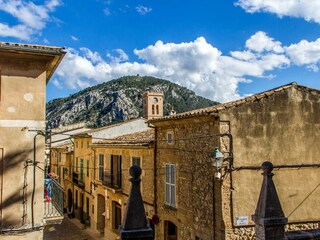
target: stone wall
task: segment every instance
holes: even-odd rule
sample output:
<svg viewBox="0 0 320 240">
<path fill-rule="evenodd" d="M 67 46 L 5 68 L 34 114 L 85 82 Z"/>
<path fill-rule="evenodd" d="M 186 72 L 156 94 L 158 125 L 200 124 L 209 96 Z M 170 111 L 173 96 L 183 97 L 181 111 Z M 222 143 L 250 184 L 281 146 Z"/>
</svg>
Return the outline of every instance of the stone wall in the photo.
<svg viewBox="0 0 320 240">
<path fill-rule="evenodd" d="M 219 146 L 218 136 L 214 134 L 218 133 L 218 128 L 213 122 L 213 118 L 206 118 L 202 119 L 197 119 L 175 122 L 171 122 L 157 128 L 157 177 L 157 213 L 161 220 L 160 224 L 156 227 L 156 239 L 162 239 L 165 234 L 165 221 L 170 221 L 176 225 L 178 230 L 178 239 L 193 239 L 197 236 L 203 239 L 211 239 L 214 234 L 213 226 L 214 222 L 214 209 L 213 178 L 214 172 L 211 159 L 209 157 L 215 146 Z M 165 163 L 170 163 L 175 164 L 176 170 L 176 207 L 167 206 L 165 203 Z M 173 145 L 166 142 L 168 132 L 173 133 Z"/>
<path fill-rule="evenodd" d="M 319 181 L 320 171 L 317 158 L 320 154 L 320 148 L 317 146 L 320 140 L 320 95 L 317 91 L 297 86 L 282 90 L 278 90 L 258 100 L 246 102 L 230 108 L 223 109 L 209 117 L 200 116 L 154 122 L 157 128 L 156 183 L 157 181 L 156 212 L 161 220 L 156 229 L 156 239 L 164 239 L 165 233 L 165 223 L 169 221 L 176 225 L 178 239 L 193 239 L 197 236 L 203 239 L 254 239 L 254 230 L 251 216 L 255 211 L 262 180 L 258 169 L 264 161 L 269 160 L 274 163 L 276 175 L 274 179 L 285 214 L 289 219 L 289 228 L 299 229 L 308 228 L 319 219 L 320 207 Z M 176 206 L 172 207 L 165 204 L 165 163 L 175 164 L 176 170 Z M 223 181 L 213 181 L 214 169 L 209 156 L 214 147 L 218 147 L 229 163 L 227 167 L 223 169 Z M 168 132 L 173 133 L 173 145 L 166 141 Z M 237 221 L 237 217 L 247 219 L 243 221 Z"/>
<path fill-rule="evenodd" d="M 319 94 L 305 89 L 290 88 L 285 91 L 280 91 L 268 97 L 256 102 L 243 104 L 220 112 L 220 122 L 230 123 L 230 132 L 233 140 L 231 144 L 233 153 L 232 164 L 233 170 L 228 174 L 227 181 L 223 180 L 223 191 L 222 195 L 223 201 L 222 206 L 224 215 L 223 219 L 225 227 L 225 239 L 253 239 L 254 231 L 252 227 L 251 215 L 254 213 L 259 194 L 262 179 L 259 171 L 249 167 L 258 167 L 263 161 L 268 160 L 279 166 L 274 168 L 274 178 L 279 196 L 285 215 L 289 220 L 289 229 L 305 229 L 318 224 L 313 222 L 320 218 L 320 208 L 318 204 L 320 200 L 319 190 L 320 169 L 311 165 L 318 163 L 317 159 L 320 153 L 320 149 L 316 146 L 320 139 L 320 110 L 320 99 Z M 247 216 L 249 221 L 244 226 L 237 224 L 236 217 Z M 309 167 L 304 166 L 292 168 L 286 166 L 309 164 Z M 225 141 L 223 139 L 220 147 L 224 152 Z"/>
</svg>

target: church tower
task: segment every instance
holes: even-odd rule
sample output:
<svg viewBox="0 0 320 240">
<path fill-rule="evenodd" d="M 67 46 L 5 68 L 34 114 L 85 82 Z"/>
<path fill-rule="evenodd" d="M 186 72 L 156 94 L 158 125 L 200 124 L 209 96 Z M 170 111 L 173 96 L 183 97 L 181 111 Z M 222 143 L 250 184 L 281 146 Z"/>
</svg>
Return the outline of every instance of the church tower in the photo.
<svg viewBox="0 0 320 240">
<path fill-rule="evenodd" d="M 161 92 L 147 92 L 143 94 L 143 99 L 144 117 L 148 120 L 154 118 L 158 118 L 163 117 L 163 93 Z"/>
</svg>

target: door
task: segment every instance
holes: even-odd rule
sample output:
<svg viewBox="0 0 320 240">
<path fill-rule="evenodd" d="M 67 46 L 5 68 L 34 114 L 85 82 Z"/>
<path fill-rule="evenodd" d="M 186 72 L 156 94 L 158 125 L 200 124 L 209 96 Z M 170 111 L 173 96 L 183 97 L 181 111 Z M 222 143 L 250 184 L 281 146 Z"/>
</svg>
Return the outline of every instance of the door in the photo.
<svg viewBox="0 0 320 240">
<path fill-rule="evenodd" d="M 105 223 L 105 197 L 102 195 L 98 194 L 97 203 L 97 230 L 102 234 L 104 233 Z"/>
<path fill-rule="evenodd" d="M 82 193 L 80 193 L 80 201 L 79 214 L 79 218 L 80 222 L 84 222 L 84 213 L 83 215 L 84 207 L 84 194 Z"/>
<path fill-rule="evenodd" d="M 68 189 L 68 213 L 74 212 L 73 211 L 72 206 L 73 204 L 72 193 L 71 189 Z"/>
<path fill-rule="evenodd" d="M 175 224 L 169 221 L 165 221 L 164 225 L 165 229 L 165 240 L 175 240 L 179 239 L 177 237 L 177 228 Z"/>
</svg>

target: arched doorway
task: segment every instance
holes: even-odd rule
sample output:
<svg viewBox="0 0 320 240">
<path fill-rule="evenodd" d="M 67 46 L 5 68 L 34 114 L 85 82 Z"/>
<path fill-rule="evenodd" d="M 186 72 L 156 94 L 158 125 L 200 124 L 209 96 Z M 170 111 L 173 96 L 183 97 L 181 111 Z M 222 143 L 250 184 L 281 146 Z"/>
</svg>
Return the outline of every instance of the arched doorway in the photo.
<svg viewBox="0 0 320 240">
<path fill-rule="evenodd" d="M 173 223 L 169 221 L 165 221 L 164 224 L 164 226 L 165 240 L 176 240 L 178 239 L 177 234 L 177 226 Z"/>
<path fill-rule="evenodd" d="M 97 230 L 102 234 L 104 233 L 105 223 L 105 197 L 102 195 L 98 194 L 97 199 Z"/>
</svg>

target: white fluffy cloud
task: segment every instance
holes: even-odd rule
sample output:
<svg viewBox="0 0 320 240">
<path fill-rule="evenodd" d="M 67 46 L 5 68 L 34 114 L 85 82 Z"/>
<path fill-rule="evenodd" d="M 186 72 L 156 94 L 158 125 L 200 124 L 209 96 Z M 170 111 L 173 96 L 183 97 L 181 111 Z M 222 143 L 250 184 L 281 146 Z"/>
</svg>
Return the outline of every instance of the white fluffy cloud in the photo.
<svg viewBox="0 0 320 240">
<path fill-rule="evenodd" d="M 119 49 L 114 50 L 115 55 L 108 53 L 106 60 L 98 53 L 86 48 L 74 49 L 68 49 L 68 53 L 57 71 L 57 75 L 59 82 L 64 84 L 71 88 L 82 88 L 113 79 L 125 75 L 150 75 L 166 79 L 178 84 L 189 88 L 193 90 L 198 94 L 214 100 L 224 102 L 234 100 L 241 97 L 238 92 L 238 86 L 240 82 L 251 82 L 250 77 L 269 77 L 272 70 L 287 67 L 291 64 L 290 55 L 285 53 L 286 47 L 282 47 L 280 42 L 274 40 L 265 33 L 259 31 L 249 39 L 246 44 L 246 48 L 242 51 L 238 51 L 230 52 L 230 55 L 223 55 L 220 50 L 209 43 L 202 36 L 191 42 L 173 43 L 165 43 L 158 41 L 154 44 L 142 49 L 134 50 L 134 54 L 142 61 L 138 62 L 130 62 L 128 56 L 123 50 Z"/>
<path fill-rule="evenodd" d="M 124 63 L 114 62 L 109 63 L 102 59 L 99 53 L 92 51 L 86 48 L 80 48 L 80 51 L 71 48 L 67 49 L 68 52 L 62 63 L 59 67 L 56 73 L 60 83 L 65 84 L 67 88 L 74 89 L 82 89 L 98 83 L 110 80 L 121 76 L 128 75 L 134 75 L 138 74 L 145 75 L 155 75 L 157 69 L 153 66 L 146 64 L 142 64 L 134 62 L 132 63 L 126 62 Z"/>
<path fill-rule="evenodd" d="M 265 32 L 260 31 L 249 38 L 246 42 L 246 47 L 250 50 L 258 52 L 268 51 L 272 51 L 276 53 L 283 53 L 284 51 L 279 41 L 274 41 L 274 39 L 268 36 L 267 35 Z"/>
<path fill-rule="evenodd" d="M 303 40 L 296 44 L 291 44 L 290 46 L 286 47 L 286 52 L 293 62 L 295 64 L 299 66 L 304 65 L 308 65 L 308 68 L 314 71 L 318 71 L 318 69 L 317 65 L 320 61 L 320 39 L 319 37 L 316 41 L 310 42 Z"/>
<path fill-rule="evenodd" d="M 250 13 L 259 12 L 267 12 L 276 14 L 280 17 L 287 16 L 294 17 L 303 18 L 307 21 L 312 21 L 320 23 L 320 0 L 238 0 L 235 5 L 241 6 L 245 11 Z"/>
<path fill-rule="evenodd" d="M 10 26 L 9 24 L 0 21 L 0 36 L 7 37 L 15 37 L 24 40 L 29 40 L 32 35 L 40 33 L 45 27 L 47 22 L 51 20 L 51 18 L 49 14 L 55 10 L 61 4 L 60 0 L 51 0 L 47 1 L 42 5 L 37 5 L 31 1 L 15 0 L 0 0 L 0 11 L 3 11 L 9 14 L 13 17 L 16 18 L 19 24 Z"/>
</svg>

